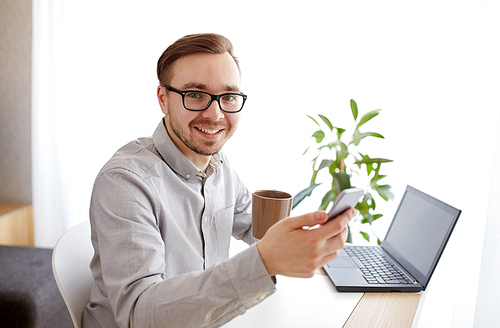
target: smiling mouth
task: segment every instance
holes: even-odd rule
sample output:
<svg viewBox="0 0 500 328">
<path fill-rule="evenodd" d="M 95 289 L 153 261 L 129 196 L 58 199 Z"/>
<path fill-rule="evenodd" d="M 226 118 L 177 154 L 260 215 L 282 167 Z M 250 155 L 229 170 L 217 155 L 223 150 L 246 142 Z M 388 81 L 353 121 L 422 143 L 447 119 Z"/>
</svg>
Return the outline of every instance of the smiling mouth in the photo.
<svg viewBox="0 0 500 328">
<path fill-rule="evenodd" d="M 211 135 L 213 135 L 220 132 L 221 131 L 223 130 L 221 129 L 215 130 L 200 128 L 196 127 L 194 127 L 198 130 L 204 133 Z"/>
</svg>

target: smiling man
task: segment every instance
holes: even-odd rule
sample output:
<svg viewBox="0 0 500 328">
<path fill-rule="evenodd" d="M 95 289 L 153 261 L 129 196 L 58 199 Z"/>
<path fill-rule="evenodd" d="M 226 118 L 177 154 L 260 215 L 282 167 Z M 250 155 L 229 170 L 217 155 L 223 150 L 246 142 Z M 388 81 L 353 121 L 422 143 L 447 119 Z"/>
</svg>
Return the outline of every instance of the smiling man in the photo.
<svg viewBox="0 0 500 328">
<path fill-rule="evenodd" d="M 234 59 L 229 52 L 218 54 L 195 53 L 178 59 L 173 65 L 171 77 L 162 86 L 158 87 L 158 97 L 161 108 L 166 117 L 165 124 L 167 131 L 177 148 L 200 169 L 206 169 L 210 156 L 219 152 L 223 145 L 233 134 L 237 127 L 240 115 L 238 113 L 243 107 L 246 97 L 239 92 L 240 79 L 238 67 Z M 178 90 L 191 90 L 188 92 L 183 92 Z M 215 98 L 212 94 L 221 96 Z"/>
<path fill-rule="evenodd" d="M 275 292 L 275 276 L 311 277 L 316 269 L 336 258 L 347 237 L 347 224 L 356 211 L 349 210 L 326 224 L 327 216 L 323 210 L 285 219 L 272 226 L 259 242 L 251 236 L 251 196 L 220 150 L 236 130 L 247 96 L 240 91 L 239 65 L 228 39 L 216 34 L 200 34 L 183 37 L 167 48 L 158 61 L 158 102 L 165 116 L 151 137 L 137 139 L 122 147 L 101 170 L 95 181 L 90 207 L 91 235 L 95 253 L 90 265 L 95 283 L 84 316 L 83 327 L 218 327 L 256 305 Z M 251 247 L 229 259 L 230 236 L 246 241 Z M 318 224 L 319 228 L 311 230 L 302 228 Z"/>
</svg>

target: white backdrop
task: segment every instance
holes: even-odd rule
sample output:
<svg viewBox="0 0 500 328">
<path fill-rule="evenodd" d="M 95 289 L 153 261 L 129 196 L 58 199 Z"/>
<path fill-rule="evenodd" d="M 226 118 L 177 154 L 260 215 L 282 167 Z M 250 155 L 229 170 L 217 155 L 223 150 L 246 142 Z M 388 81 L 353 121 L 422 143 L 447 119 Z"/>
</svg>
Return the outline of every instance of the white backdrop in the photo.
<svg viewBox="0 0 500 328">
<path fill-rule="evenodd" d="M 390 158 L 395 161 L 383 169 L 397 199 L 381 208 L 386 216 L 375 228 L 382 238 L 406 185 L 410 184 L 463 210 L 460 220 L 431 282 L 422 311 L 419 327 L 472 327 L 493 159 L 494 143 L 500 109 L 499 24 L 500 11 L 498 0 L 428 1 L 292 1 L 286 2 L 254 1 L 250 4 L 231 1 L 96 1 L 34 0 L 33 114 L 33 199 L 35 215 L 35 239 L 38 246 L 52 247 L 65 229 L 87 218 L 91 189 L 97 172 L 119 147 L 134 138 L 151 134 L 162 116 L 156 98 L 156 61 L 164 49 L 178 38 L 190 33 L 209 32 L 221 33 L 232 41 L 242 69 L 242 89 L 249 97 L 238 131 L 224 149 L 249 189 L 275 188 L 295 193 L 307 186 L 310 176 L 309 161 L 301 154 L 314 141 L 310 136 L 316 128 L 306 115 L 326 114 L 335 125 L 348 128 L 351 124 L 349 99 L 356 99 L 361 112 L 382 108 L 381 113 L 366 128 L 381 133 L 387 138 L 365 143 L 370 155 Z M 295 210 L 296 214 L 317 209 L 318 197 L 305 201 Z M 466 279 L 471 283 L 457 288 L 460 279 Z M 446 283 L 454 269 L 461 269 Z"/>
<path fill-rule="evenodd" d="M 489 204 L 483 253 L 475 316 L 474 327 L 493 327 L 500 322 L 500 313 L 498 310 L 500 302 L 500 282 L 497 277 L 500 270 L 500 250 L 498 247 L 498 238 L 500 235 L 500 141 L 500 132 L 497 138 L 494 165 L 494 170 L 491 182 L 490 204 Z"/>
</svg>

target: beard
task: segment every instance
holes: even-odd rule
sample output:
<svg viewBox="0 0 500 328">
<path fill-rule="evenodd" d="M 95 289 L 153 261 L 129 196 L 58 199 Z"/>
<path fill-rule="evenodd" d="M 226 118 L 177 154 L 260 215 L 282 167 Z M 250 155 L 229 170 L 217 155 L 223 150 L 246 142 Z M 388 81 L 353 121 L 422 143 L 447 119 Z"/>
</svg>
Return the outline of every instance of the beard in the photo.
<svg viewBox="0 0 500 328">
<path fill-rule="evenodd" d="M 205 156 L 212 156 L 220 151 L 225 143 L 233 134 L 235 129 L 227 122 L 220 124 L 215 124 L 211 121 L 205 120 L 201 118 L 191 121 L 188 126 L 189 128 L 187 132 L 183 130 L 181 125 L 168 114 L 167 118 L 172 129 L 175 134 L 189 149 L 198 154 Z M 215 130 L 223 129 L 217 133 L 225 134 L 220 138 L 216 140 L 204 140 L 195 136 L 188 132 L 198 128 L 195 126 L 200 126 L 211 127 Z"/>
</svg>

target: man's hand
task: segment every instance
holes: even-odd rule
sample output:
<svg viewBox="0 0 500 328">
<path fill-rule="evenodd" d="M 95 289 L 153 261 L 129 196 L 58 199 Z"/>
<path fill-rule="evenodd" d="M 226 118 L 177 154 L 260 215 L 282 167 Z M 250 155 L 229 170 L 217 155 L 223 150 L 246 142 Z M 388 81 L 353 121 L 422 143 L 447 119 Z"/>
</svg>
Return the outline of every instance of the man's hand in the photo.
<svg viewBox="0 0 500 328">
<path fill-rule="evenodd" d="M 327 214 L 323 211 L 312 212 L 301 216 L 285 218 L 271 227 L 257 244 L 257 248 L 270 276 L 274 276 L 278 274 L 293 277 L 312 277 L 317 269 L 337 258 L 339 250 L 343 248 L 348 234 L 348 223 L 355 215 L 357 210 L 349 209 L 327 223 Z M 312 227 L 318 224 L 321 226 L 314 229 L 304 229 L 304 227 Z"/>
</svg>

